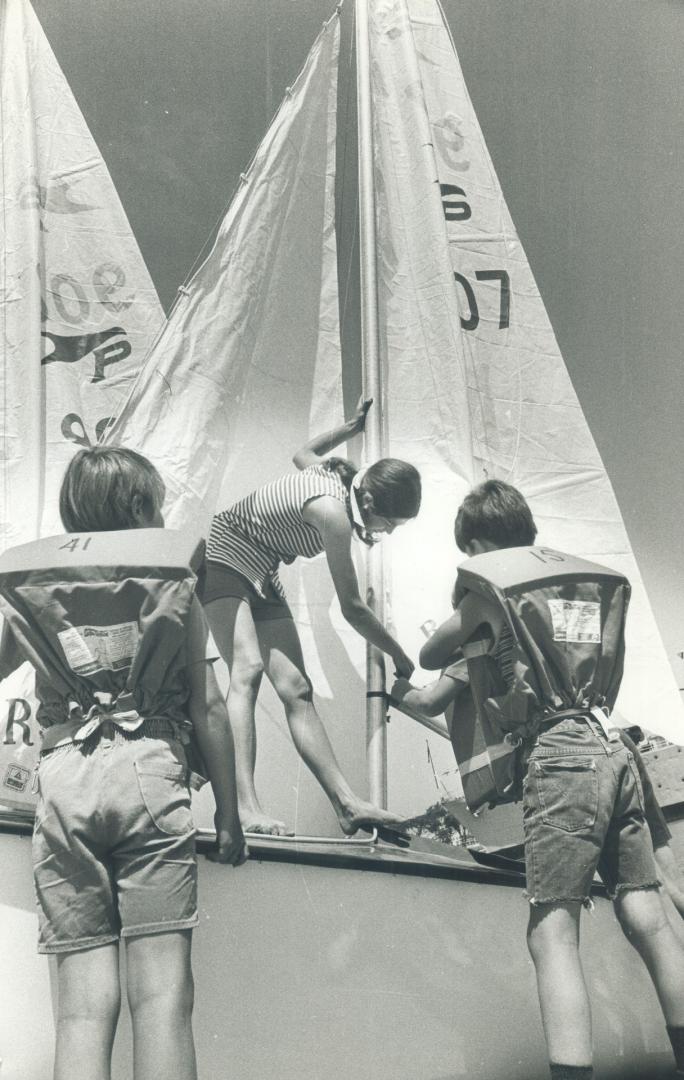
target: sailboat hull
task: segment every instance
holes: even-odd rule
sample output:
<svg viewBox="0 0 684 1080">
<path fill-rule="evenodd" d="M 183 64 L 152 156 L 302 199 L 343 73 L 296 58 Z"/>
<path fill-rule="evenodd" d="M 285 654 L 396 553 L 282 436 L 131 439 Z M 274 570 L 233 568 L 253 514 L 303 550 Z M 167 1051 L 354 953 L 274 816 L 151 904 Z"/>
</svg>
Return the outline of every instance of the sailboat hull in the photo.
<svg viewBox="0 0 684 1080">
<path fill-rule="evenodd" d="M 239 872 L 200 860 L 201 919 L 194 946 L 196 993 L 195 1029 L 201 1078 L 239 1076 L 241 1080 L 386 1080 L 498 1080 L 541 1080 L 548 1075 L 532 967 L 525 946 L 526 905 L 520 879 L 471 864 L 409 854 L 386 854 L 370 848 L 350 849 L 341 846 L 297 852 L 263 846 Z M 583 956 L 593 1004 L 597 1070 L 603 1078 L 653 1080 L 670 1075 L 672 1062 L 658 1005 L 644 969 L 621 935 L 608 901 L 598 895 L 594 911 L 583 918 Z M 54 1030 L 48 960 L 35 954 L 36 922 L 31 882 L 29 837 L 10 833 L 1 837 L 3 879 L 0 888 L 0 939 L 9 989 L 0 1016 L 4 1080 L 43 1080 L 50 1071 Z M 115 1080 L 130 1078 L 130 1023 L 123 1015 L 115 1048 Z"/>
</svg>

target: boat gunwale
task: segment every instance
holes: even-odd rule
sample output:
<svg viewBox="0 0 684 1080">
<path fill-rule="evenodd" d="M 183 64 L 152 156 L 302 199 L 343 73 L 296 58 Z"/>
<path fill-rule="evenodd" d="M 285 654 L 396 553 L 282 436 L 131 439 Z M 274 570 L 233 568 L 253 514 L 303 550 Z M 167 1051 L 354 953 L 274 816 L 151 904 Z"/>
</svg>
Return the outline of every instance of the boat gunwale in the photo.
<svg viewBox="0 0 684 1080">
<path fill-rule="evenodd" d="M 308 838 L 304 845 L 298 837 L 274 838 L 253 835 L 248 837 L 250 859 L 259 862 L 289 864 L 330 869 L 368 871 L 411 877 L 421 877 L 509 887 L 522 890 L 526 884 L 521 865 L 493 854 L 454 849 L 453 855 L 447 850 L 443 855 L 432 851 L 400 847 L 368 838 L 367 844 L 342 838 Z M 0 811 L 0 835 L 31 836 L 33 828 L 32 815 Z M 206 855 L 214 848 L 215 836 L 210 830 L 200 830 L 197 839 L 197 853 Z M 601 884 L 595 884 L 591 892 L 599 896 L 606 895 Z"/>
</svg>

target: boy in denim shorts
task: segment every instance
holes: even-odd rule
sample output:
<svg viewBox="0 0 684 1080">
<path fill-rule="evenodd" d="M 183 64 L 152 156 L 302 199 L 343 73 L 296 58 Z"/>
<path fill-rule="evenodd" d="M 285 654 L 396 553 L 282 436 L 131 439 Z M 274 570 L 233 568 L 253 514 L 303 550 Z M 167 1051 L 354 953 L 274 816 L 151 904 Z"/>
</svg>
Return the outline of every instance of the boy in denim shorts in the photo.
<svg viewBox="0 0 684 1080">
<path fill-rule="evenodd" d="M 0 677 L 28 659 L 35 668 L 42 742 L 38 774 L 39 795 L 33 839 L 34 878 L 39 912 L 39 951 L 56 956 L 58 992 L 54 1080 L 110 1080 L 112 1046 L 120 1007 L 119 942 L 126 942 L 127 995 L 133 1018 L 134 1079 L 197 1080 L 191 1021 L 193 1004 L 191 937 L 197 922 L 197 873 L 186 745 L 192 731 L 216 799 L 217 861 L 239 866 L 247 855 L 237 809 L 232 738 L 225 706 L 206 656 L 206 626 L 199 601 L 193 596 L 194 576 L 178 553 L 185 542 L 178 533 L 161 537 L 164 484 L 151 463 L 131 450 L 96 446 L 79 452 L 69 464 L 61 490 L 60 513 L 69 533 L 4 553 L 0 562 L 0 605 L 5 621 L 0 658 Z"/>
<path fill-rule="evenodd" d="M 589 906 L 592 881 L 597 870 L 609 890 L 621 928 L 646 964 L 657 991 L 677 1063 L 677 1075 L 684 1077 L 684 950 L 670 924 L 662 902 L 650 836 L 645 817 L 644 796 L 635 758 L 588 691 L 586 703 L 578 691 L 569 704 L 560 697 L 552 708 L 541 693 L 520 749 L 524 765 L 523 812 L 528 897 L 530 901 L 528 944 L 535 968 L 552 1080 L 590 1080 L 593 1075 L 590 1006 L 579 955 L 579 923 L 582 906 Z M 568 670 L 564 655 L 568 650 L 557 641 L 600 641 L 602 628 L 595 624 L 601 605 L 578 602 L 573 617 L 586 620 L 583 634 L 576 629 L 564 639 L 550 617 L 529 620 L 523 644 L 514 638 L 503 608 L 487 597 L 486 593 L 460 591 L 455 612 L 434 634 L 421 651 L 420 664 L 427 669 L 445 668 L 465 644 L 480 639 L 508 689 L 507 716 L 530 708 L 530 686 L 525 684 L 526 697 L 519 697 L 520 672 L 549 673 Z M 455 531 L 458 547 L 471 557 L 510 548 L 527 548 L 534 557 L 546 549 L 533 549 L 537 529 L 526 501 L 516 489 L 500 481 L 486 481 L 468 495 L 458 512 Z M 581 688 L 598 685 L 605 676 L 607 646 L 597 648 L 593 669 L 586 661 L 592 650 L 586 646 L 580 668 Z M 611 707 L 621 680 L 623 626 L 616 620 L 615 662 L 601 703 Z M 552 614 L 559 617 L 574 603 L 563 599 Z M 548 567 L 548 582 L 553 581 L 553 564 Z M 543 674 L 538 684 L 550 687 Z"/>
</svg>

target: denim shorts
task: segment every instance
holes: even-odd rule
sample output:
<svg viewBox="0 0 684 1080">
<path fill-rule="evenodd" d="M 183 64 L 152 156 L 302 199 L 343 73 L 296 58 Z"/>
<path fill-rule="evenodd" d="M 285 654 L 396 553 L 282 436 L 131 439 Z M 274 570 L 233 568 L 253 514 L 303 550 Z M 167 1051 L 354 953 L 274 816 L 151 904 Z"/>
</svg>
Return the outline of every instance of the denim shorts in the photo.
<svg viewBox="0 0 684 1080">
<path fill-rule="evenodd" d="M 187 929 L 197 925 L 197 871 L 194 830 L 188 786 L 188 773 L 183 746 L 172 737 L 153 737 L 141 732 L 125 733 L 108 722 L 82 744 L 69 743 L 41 755 L 38 771 L 39 794 L 33 840 L 34 877 L 39 917 L 39 953 L 61 953 L 101 946 L 124 937 Z"/>
<path fill-rule="evenodd" d="M 578 901 L 588 904 L 592 882 L 597 871 L 613 898 L 622 890 L 651 888 L 659 885 L 649 830 L 645 818 L 644 796 L 635 757 L 619 739 L 609 739 L 594 718 L 565 718 L 538 736 L 529 758 L 523 797 L 527 894 L 532 904 Z"/>
</svg>

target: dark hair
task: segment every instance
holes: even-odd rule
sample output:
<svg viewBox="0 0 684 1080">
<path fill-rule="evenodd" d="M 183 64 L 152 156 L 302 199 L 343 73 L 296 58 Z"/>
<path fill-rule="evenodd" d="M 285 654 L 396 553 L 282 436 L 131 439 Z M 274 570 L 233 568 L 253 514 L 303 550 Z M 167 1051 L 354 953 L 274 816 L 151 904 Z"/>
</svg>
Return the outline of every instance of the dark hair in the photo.
<svg viewBox="0 0 684 1080">
<path fill-rule="evenodd" d="M 500 480 L 488 480 L 471 490 L 459 508 L 455 522 L 455 539 L 460 550 L 465 552 L 467 546 L 474 540 L 489 541 L 499 548 L 504 548 L 533 545 L 537 531 L 530 509 L 523 495 L 514 487 Z"/>
<path fill-rule="evenodd" d="M 164 484 L 157 470 L 145 457 L 130 449 L 110 446 L 96 446 L 81 450 L 70 460 L 61 485 L 59 506 L 62 522 L 67 532 L 114 531 L 133 528 L 137 523 L 132 511 L 133 499 L 138 495 L 142 501 L 142 510 L 151 517 L 156 509 L 161 508 L 165 493 Z"/>
<path fill-rule="evenodd" d="M 359 489 L 360 493 L 368 492 L 373 497 L 373 511 L 382 517 L 407 519 L 417 516 L 421 502 L 421 479 L 418 470 L 412 465 L 402 460 L 394 458 L 382 458 L 370 466 L 363 477 Z M 332 471 L 337 472 L 348 491 L 358 470 L 354 464 L 346 459 L 335 457 L 325 459 L 325 466 Z"/>
</svg>

